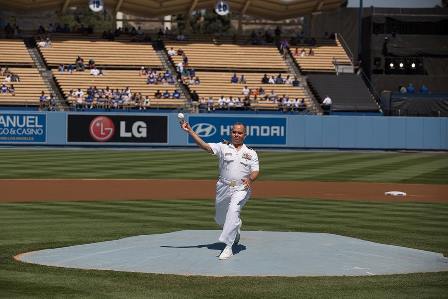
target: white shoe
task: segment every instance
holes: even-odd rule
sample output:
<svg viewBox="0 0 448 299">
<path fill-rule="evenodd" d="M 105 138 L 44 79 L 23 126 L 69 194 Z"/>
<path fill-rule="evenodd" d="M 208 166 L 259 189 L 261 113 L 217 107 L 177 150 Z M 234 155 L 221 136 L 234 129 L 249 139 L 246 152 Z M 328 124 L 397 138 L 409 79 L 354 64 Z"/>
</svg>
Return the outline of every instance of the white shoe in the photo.
<svg viewBox="0 0 448 299">
<path fill-rule="evenodd" d="M 230 258 L 232 255 L 233 257 L 232 246 L 227 245 L 221 253 L 219 257 L 220 260 L 224 260 Z"/>
</svg>

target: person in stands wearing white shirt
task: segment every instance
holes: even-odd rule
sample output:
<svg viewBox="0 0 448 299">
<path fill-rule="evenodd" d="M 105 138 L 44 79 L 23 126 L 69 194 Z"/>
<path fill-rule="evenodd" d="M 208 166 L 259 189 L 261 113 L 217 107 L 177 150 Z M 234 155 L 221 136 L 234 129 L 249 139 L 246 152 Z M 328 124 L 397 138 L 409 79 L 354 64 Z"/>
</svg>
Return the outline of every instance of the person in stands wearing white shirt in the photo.
<svg viewBox="0 0 448 299">
<path fill-rule="evenodd" d="M 200 148 L 218 157 L 219 161 L 219 177 L 216 187 L 215 216 L 215 221 L 222 229 L 219 241 L 225 244 L 225 247 L 219 256 L 219 260 L 225 260 L 233 256 L 232 246 L 239 244 L 242 222 L 240 215 L 242 208 L 250 198 L 252 191 L 252 183 L 256 180 L 259 175 L 259 162 L 257 152 L 243 143 L 246 137 L 246 128 L 244 124 L 240 123 L 233 124 L 231 134 L 231 142 L 207 143 L 200 137 L 196 133 L 187 122 L 181 122 L 181 128 L 191 136 Z"/>
<path fill-rule="evenodd" d="M 176 56 L 177 55 L 177 51 L 172 48 L 174 47 L 172 47 L 167 51 L 169 52 L 167 52 L 169 56 Z"/>
<path fill-rule="evenodd" d="M 332 99 L 327 95 L 324 99 L 322 103 L 322 109 L 328 114 L 331 109 L 332 103 Z"/>
</svg>

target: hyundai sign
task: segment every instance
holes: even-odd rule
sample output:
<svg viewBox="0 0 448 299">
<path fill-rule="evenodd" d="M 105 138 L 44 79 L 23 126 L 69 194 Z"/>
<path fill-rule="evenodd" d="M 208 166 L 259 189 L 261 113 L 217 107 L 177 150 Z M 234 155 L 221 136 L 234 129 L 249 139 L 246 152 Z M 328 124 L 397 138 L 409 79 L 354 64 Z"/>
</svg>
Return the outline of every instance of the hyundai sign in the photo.
<svg viewBox="0 0 448 299">
<path fill-rule="evenodd" d="M 232 125 L 237 122 L 245 123 L 247 135 L 245 143 L 255 145 L 286 145 L 286 118 L 271 118 L 233 117 L 203 117 L 191 116 L 188 121 L 193 130 L 206 142 L 211 143 L 221 142 L 223 139 L 230 140 Z M 189 135 L 189 143 L 195 143 L 193 139 Z"/>
<path fill-rule="evenodd" d="M 46 142 L 46 115 L 42 114 L 27 114 L 5 113 L 0 113 L 0 142 L 29 143 Z"/>
</svg>

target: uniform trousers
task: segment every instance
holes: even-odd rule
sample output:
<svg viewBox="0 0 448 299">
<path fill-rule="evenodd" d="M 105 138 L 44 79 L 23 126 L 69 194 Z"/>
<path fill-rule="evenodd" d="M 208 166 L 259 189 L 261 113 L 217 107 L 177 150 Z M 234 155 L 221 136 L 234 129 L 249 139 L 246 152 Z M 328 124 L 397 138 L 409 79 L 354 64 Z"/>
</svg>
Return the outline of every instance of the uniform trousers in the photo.
<svg viewBox="0 0 448 299">
<path fill-rule="evenodd" d="M 240 213 L 242 208 L 250 197 L 251 193 L 251 189 L 247 189 L 244 185 L 231 186 L 219 180 L 216 185 L 215 219 L 216 223 L 222 228 L 222 232 L 218 240 L 228 245 L 233 245 L 237 234 L 241 224 Z"/>
</svg>

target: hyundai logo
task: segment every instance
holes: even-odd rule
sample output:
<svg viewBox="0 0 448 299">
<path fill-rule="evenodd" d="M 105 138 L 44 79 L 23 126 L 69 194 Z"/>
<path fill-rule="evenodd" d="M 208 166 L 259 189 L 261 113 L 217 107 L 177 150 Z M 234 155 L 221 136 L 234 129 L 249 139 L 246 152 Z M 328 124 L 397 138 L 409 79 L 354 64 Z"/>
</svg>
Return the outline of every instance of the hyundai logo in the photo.
<svg viewBox="0 0 448 299">
<path fill-rule="evenodd" d="M 199 136 L 203 138 L 213 136 L 216 132 L 217 131 L 216 127 L 211 124 L 207 123 L 197 123 L 199 124 L 195 124 L 192 128 L 196 133 Z"/>
</svg>

